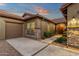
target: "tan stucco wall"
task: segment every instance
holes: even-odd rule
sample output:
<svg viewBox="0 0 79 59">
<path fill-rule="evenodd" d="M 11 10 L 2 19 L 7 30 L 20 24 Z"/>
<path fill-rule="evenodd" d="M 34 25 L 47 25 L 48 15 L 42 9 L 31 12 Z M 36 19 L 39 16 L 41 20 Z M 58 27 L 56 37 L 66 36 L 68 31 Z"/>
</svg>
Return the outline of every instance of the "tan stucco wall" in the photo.
<svg viewBox="0 0 79 59">
<path fill-rule="evenodd" d="M 5 39 L 5 22 L 4 21 L 0 19 L 0 39 Z"/>
<path fill-rule="evenodd" d="M 52 31 L 55 30 L 55 24 L 52 23 L 44 20 L 41 20 L 41 29 L 42 29 L 42 32 L 45 32 L 48 31 L 48 26 L 51 26 L 50 30 Z M 51 26 L 52 25 L 52 26 Z"/>
<path fill-rule="evenodd" d="M 51 23 L 53 25 L 52 26 L 50 29 L 51 31 L 55 30 L 55 24 L 54 24 L 50 22 L 45 20 L 46 19 L 39 19 L 39 17 L 36 21 L 36 28 L 38 28 L 38 30 L 37 30 L 39 34 L 36 36 L 43 38 L 44 31 L 45 32 L 49 31 L 48 30 L 48 25 L 49 27 Z"/>
<path fill-rule="evenodd" d="M 42 37 L 44 37 L 44 32 L 48 32 L 48 26 L 50 26 L 50 24 L 53 25 L 49 28 L 51 31 L 55 30 L 55 24 L 52 23 L 44 20 L 41 20 L 41 27 Z"/>
<path fill-rule="evenodd" d="M 70 5 L 67 9 L 67 20 L 71 20 L 73 16 L 79 18 L 79 2 L 78 4 L 74 4 Z"/>
<path fill-rule="evenodd" d="M 0 39 L 5 39 L 5 21 L 13 22 L 24 23 L 21 21 L 8 18 L 0 17 Z"/>
<path fill-rule="evenodd" d="M 41 20 L 38 18 L 34 18 L 36 19 L 27 20 L 24 24 L 24 36 L 26 37 L 30 37 L 36 39 L 40 39 L 41 37 Z M 35 33 L 32 35 L 27 34 L 27 27 L 26 29 L 27 23 L 32 23 L 30 22 L 35 22 Z"/>
<path fill-rule="evenodd" d="M 48 25 L 52 24 L 52 26 L 51 30 L 55 30 L 55 24 L 54 24 L 50 22 L 39 18 L 34 18 L 36 19 L 32 19 L 25 22 L 24 25 L 25 29 L 24 30 L 24 35 L 27 36 L 28 36 L 27 31 L 26 25 L 27 26 L 26 24 L 29 22 L 35 22 L 35 35 L 31 35 L 29 36 L 33 36 L 37 39 L 41 39 L 43 37 L 43 33 L 47 31 L 47 29 Z"/>
<path fill-rule="evenodd" d="M 72 20 L 72 19 L 74 16 L 76 20 L 79 20 L 79 2 L 78 4 L 74 4 L 70 5 L 67 9 L 67 23 L 71 20 Z M 73 27 L 75 28 L 71 27 L 73 28 L 69 27 L 66 29 L 69 29 L 67 30 L 71 32 L 67 34 L 69 35 L 66 35 L 71 37 L 67 39 L 70 39 L 68 40 L 67 40 L 69 45 L 71 45 L 78 46 L 79 44 L 79 42 L 76 36 L 76 35 L 79 31 L 79 27 Z M 75 36 L 75 41 L 74 39 Z M 69 25 L 67 25 L 67 26 L 68 26 Z M 71 24 L 71 26 L 72 26 L 72 25 Z M 78 36 L 78 35 L 77 34 L 77 36 Z"/>
<path fill-rule="evenodd" d="M 59 34 L 63 33 L 65 31 L 66 27 L 67 26 L 63 23 L 59 23 L 61 24 L 57 24 L 56 27 L 56 33 Z M 62 32 L 61 33 L 61 31 L 62 31 Z"/>
<path fill-rule="evenodd" d="M 23 21 L 21 21 L 14 19 L 2 17 L 0 17 L 0 20 L 9 21 L 7 22 L 12 22 L 23 23 Z"/>
</svg>

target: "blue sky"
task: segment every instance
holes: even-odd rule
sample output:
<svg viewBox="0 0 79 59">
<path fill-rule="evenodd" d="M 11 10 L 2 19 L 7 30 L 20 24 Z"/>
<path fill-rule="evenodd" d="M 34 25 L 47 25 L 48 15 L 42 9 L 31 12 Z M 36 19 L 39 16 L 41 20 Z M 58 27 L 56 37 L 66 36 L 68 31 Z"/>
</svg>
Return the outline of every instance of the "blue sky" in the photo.
<svg viewBox="0 0 79 59">
<path fill-rule="evenodd" d="M 40 14 L 48 18 L 54 19 L 55 18 L 59 18 L 63 17 L 62 12 L 61 14 L 60 8 L 62 4 L 63 3 L 1 3 L 0 5 L 0 9 L 3 10 L 5 10 L 11 13 L 12 13 L 22 16 L 25 12 L 32 13 L 36 13 L 34 14 L 38 13 L 36 9 L 34 8 L 37 7 L 41 7 L 43 9 L 48 11 L 48 13 L 46 14 Z"/>
</svg>

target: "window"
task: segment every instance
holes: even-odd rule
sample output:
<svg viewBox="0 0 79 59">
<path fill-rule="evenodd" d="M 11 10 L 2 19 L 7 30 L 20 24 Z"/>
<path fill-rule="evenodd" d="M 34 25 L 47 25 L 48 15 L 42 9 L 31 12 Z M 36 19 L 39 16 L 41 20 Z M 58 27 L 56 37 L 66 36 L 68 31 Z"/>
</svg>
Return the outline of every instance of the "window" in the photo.
<svg viewBox="0 0 79 59">
<path fill-rule="evenodd" d="M 27 23 L 27 34 L 34 34 L 35 32 L 35 22 L 31 22 Z"/>
<path fill-rule="evenodd" d="M 31 29 L 30 28 L 32 34 L 33 33 L 35 32 L 35 22 L 32 22 L 30 27 Z"/>
<path fill-rule="evenodd" d="M 27 30 L 31 29 L 30 28 L 30 25 L 32 24 L 28 23 L 27 24 Z"/>
</svg>

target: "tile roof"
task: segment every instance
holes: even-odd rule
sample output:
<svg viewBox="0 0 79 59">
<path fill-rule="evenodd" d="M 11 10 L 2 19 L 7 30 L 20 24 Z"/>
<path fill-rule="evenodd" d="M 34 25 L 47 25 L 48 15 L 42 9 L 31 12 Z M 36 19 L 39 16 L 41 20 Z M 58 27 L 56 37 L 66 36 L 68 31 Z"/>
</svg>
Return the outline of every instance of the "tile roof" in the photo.
<svg viewBox="0 0 79 59">
<path fill-rule="evenodd" d="M 65 9 L 73 3 L 64 3 L 61 7 L 60 9 L 63 10 Z"/>
<path fill-rule="evenodd" d="M 53 19 L 51 20 L 55 23 L 65 23 L 66 22 L 65 18 L 59 18 L 57 19 Z"/>
<path fill-rule="evenodd" d="M 26 13 L 25 12 L 23 16 L 19 16 L 14 14 L 8 13 L 8 12 L 4 10 L 0 10 L 0 16 L 2 17 L 6 17 L 16 19 L 26 21 L 33 18 L 37 18 L 36 17 L 44 19 L 50 22 L 55 23 L 65 22 L 64 18 L 55 19 L 51 20 L 53 19 L 49 19 L 41 15 L 37 14 Z"/>
<path fill-rule="evenodd" d="M 23 17 L 13 14 L 10 13 L 4 10 L 0 10 L 0 16 L 3 17 L 12 18 L 22 20 L 23 18 Z"/>
<path fill-rule="evenodd" d="M 25 17 L 23 16 L 25 21 L 30 20 L 28 19 L 36 18 L 36 17 L 44 19 L 50 22 L 55 23 L 51 20 L 50 20 L 47 18 L 39 14 L 34 14 L 30 15 L 30 16 L 26 14 Z"/>
</svg>

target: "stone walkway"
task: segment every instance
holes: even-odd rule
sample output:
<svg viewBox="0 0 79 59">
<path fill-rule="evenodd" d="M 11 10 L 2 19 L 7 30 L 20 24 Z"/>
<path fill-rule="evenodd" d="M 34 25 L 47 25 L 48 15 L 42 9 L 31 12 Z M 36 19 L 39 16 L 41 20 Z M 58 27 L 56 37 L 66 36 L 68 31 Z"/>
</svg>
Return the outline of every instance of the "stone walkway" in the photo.
<svg viewBox="0 0 79 59">
<path fill-rule="evenodd" d="M 0 56 L 21 56 L 21 54 L 16 51 L 13 47 L 6 42 L 6 40 L 0 40 Z"/>
</svg>

